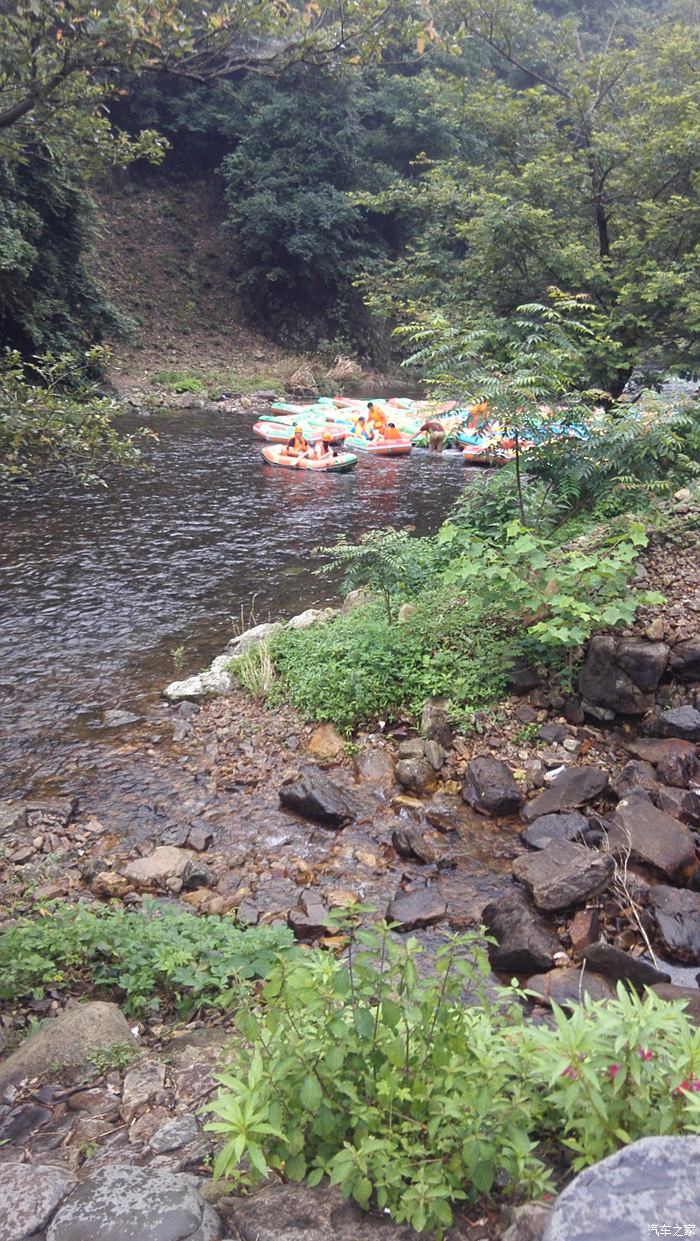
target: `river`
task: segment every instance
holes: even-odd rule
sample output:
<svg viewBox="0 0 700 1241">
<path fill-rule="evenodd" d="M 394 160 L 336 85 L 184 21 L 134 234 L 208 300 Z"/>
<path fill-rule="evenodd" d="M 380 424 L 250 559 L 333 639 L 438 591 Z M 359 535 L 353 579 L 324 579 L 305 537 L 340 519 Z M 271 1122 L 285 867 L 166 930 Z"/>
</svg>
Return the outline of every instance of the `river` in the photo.
<svg viewBox="0 0 700 1241">
<path fill-rule="evenodd" d="M 159 437 L 146 451 L 150 470 L 117 472 L 106 487 L 87 489 L 58 478 L 0 501 L 2 548 L 0 555 L 0 796 L 39 790 L 62 791 L 114 746 L 123 747 L 124 731 L 104 728 L 103 711 L 116 707 L 141 715 L 156 731 L 164 716 L 159 693 L 165 683 L 198 670 L 226 645 L 236 621 L 289 615 L 316 602 L 327 602 L 333 587 L 315 575 L 314 549 L 344 533 L 354 537 L 375 526 L 414 524 L 419 534 L 436 529 L 465 484 L 461 457 L 450 452 L 439 458 L 417 450 L 408 460 L 362 460 L 352 475 L 297 474 L 265 465 L 251 430 L 255 415 L 182 411 L 153 417 L 149 424 Z"/>
</svg>

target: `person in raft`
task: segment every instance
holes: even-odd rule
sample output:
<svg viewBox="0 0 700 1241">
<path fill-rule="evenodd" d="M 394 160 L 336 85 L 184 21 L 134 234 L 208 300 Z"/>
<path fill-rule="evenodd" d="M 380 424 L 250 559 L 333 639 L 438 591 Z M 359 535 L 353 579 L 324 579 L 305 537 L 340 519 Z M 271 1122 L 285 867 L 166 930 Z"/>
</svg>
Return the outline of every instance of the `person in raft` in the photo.
<svg viewBox="0 0 700 1241">
<path fill-rule="evenodd" d="M 419 433 L 428 432 L 430 437 L 429 442 L 429 450 L 438 453 L 442 452 L 445 443 L 446 433 L 444 425 L 436 419 L 427 419 L 419 429 Z"/>
<path fill-rule="evenodd" d="M 367 403 L 368 413 L 367 418 L 372 429 L 378 434 L 383 434 L 387 428 L 387 418 L 385 412 L 377 405 L 370 401 Z"/>
<path fill-rule="evenodd" d="M 384 441 L 394 442 L 395 441 L 400 441 L 402 438 L 401 432 L 398 430 L 393 422 L 389 422 L 383 436 Z"/>
<path fill-rule="evenodd" d="M 312 454 L 315 458 L 323 460 L 333 457 L 337 455 L 333 447 L 332 440 L 332 434 L 328 431 L 324 431 L 322 438 L 316 443 L 312 450 Z"/>
<path fill-rule="evenodd" d="M 369 426 L 366 418 L 364 415 L 360 415 L 354 425 L 353 434 L 356 438 L 362 438 L 372 441 L 374 438 L 374 432 L 370 424 Z"/>
<path fill-rule="evenodd" d="M 301 426 L 295 424 L 294 431 L 294 436 L 287 442 L 286 451 L 288 455 L 297 456 L 305 456 L 308 452 L 309 447 L 307 441 L 305 440 Z"/>
</svg>

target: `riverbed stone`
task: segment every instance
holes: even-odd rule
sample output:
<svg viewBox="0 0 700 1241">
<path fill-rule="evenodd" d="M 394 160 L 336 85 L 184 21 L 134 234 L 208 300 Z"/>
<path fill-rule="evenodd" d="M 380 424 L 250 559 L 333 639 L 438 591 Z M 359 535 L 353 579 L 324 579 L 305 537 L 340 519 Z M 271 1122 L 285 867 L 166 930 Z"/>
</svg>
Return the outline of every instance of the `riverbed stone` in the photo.
<svg viewBox="0 0 700 1241">
<path fill-rule="evenodd" d="M 652 795 L 656 792 L 658 785 L 656 769 L 650 764 L 641 760 L 631 760 L 625 766 L 613 786 L 616 795 L 620 798 L 636 790 L 643 790 Z"/>
<path fill-rule="evenodd" d="M 315 728 L 308 742 L 308 752 L 317 759 L 334 759 L 344 754 L 347 743 L 332 723 L 324 723 Z"/>
<path fill-rule="evenodd" d="M 670 648 L 664 643 L 635 638 L 598 635 L 591 639 L 583 666 L 579 675 L 579 689 L 587 704 L 624 715 L 643 715 L 653 707 L 656 690 L 668 664 Z"/>
<path fill-rule="evenodd" d="M 408 757 L 399 759 L 396 765 L 395 774 L 397 782 L 409 792 L 418 796 L 428 795 L 435 791 L 437 784 L 435 770 L 426 757 Z"/>
<path fill-rule="evenodd" d="M 538 909 L 548 912 L 556 912 L 587 901 L 605 890 L 613 876 L 614 864 L 611 856 L 567 841 L 554 841 L 545 849 L 517 858 L 513 864 L 513 875 L 528 888 Z"/>
<path fill-rule="evenodd" d="M 506 763 L 501 760 L 488 756 L 478 756 L 469 763 L 462 792 L 463 799 L 478 813 L 489 816 L 507 816 L 517 813 L 523 803 L 523 795 Z"/>
<path fill-rule="evenodd" d="M 700 894 L 688 889 L 680 889 L 659 883 L 650 887 L 649 896 L 649 905 L 652 911 L 658 936 L 664 953 L 673 961 L 693 965 L 700 965 Z"/>
<path fill-rule="evenodd" d="M 287 623 L 286 628 L 296 630 L 303 630 L 330 619 L 336 614 L 335 609 L 329 608 L 321 609 L 311 608 L 291 618 Z"/>
<path fill-rule="evenodd" d="M 120 1112 L 124 1121 L 128 1124 L 151 1102 L 157 1099 L 163 1089 L 165 1077 L 165 1066 L 156 1060 L 145 1059 L 129 1070 L 124 1079 Z"/>
<path fill-rule="evenodd" d="M 27 826 L 27 813 L 26 806 L 20 802 L 0 802 L 0 837 L 23 831 Z"/>
<path fill-rule="evenodd" d="M 400 890 L 393 898 L 387 910 L 387 922 L 399 923 L 398 930 L 407 932 L 432 925 L 442 920 L 447 912 L 447 903 L 438 885 L 433 886 L 406 891 Z"/>
<path fill-rule="evenodd" d="M 283 629 L 283 624 L 279 622 L 265 622 L 250 628 L 230 641 L 224 653 L 227 659 L 239 656 L 252 647 L 270 638 Z"/>
<path fill-rule="evenodd" d="M 169 880 L 182 878 L 189 864 L 197 861 L 197 855 L 189 850 L 169 845 L 159 845 L 148 855 L 128 863 L 123 872 L 126 878 L 138 887 L 145 888 L 164 886 Z"/>
<path fill-rule="evenodd" d="M 23 1163 L 8 1163 L 0 1166 L 0 1241 L 24 1241 L 45 1227 L 60 1204 L 73 1190 L 78 1183 L 75 1175 L 66 1169 L 51 1165 L 35 1165 Z"/>
<path fill-rule="evenodd" d="M 357 1205 L 344 1199 L 337 1188 L 324 1185 L 311 1189 L 303 1184 L 272 1185 L 251 1197 L 231 1200 L 227 1215 L 241 1241 L 331 1241 L 401 1241 L 417 1241 L 417 1234 L 407 1225 L 395 1225 L 388 1217 L 362 1211 Z"/>
<path fill-rule="evenodd" d="M 31 1035 L 8 1057 L 0 1063 L 0 1094 L 11 1084 L 23 1079 L 42 1075 L 53 1065 L 64 1067 L 81 1066 L 87 1063 L 88 1054 L 95 1049 L 107 1049 L 116 1045 L 137 1047 L 137 1043 L 124 1016 L 114 1003 L 102 1001 L 95 1001 L 77 1005 L 46 1022 L 37 1032 Z"/>
<path fill-rule="evenodd" d="M 680 642 L 672 647 L 669 662 L 669 667 L 674 677 L 685 682 L 696 682 L 700 680 L 700 635 Z"/>
<path fill-rule="evenodd" d="M 696 828 L 700 827 L 700 794 L 690 789 L 673 786 L 658 786 L 655 800 L 659 809 L 689 826 Z"/>
<path fill-rule="evenodd" d="M 361 750 L 355 759 L 355 769 L 358 776 L 361 780 L 387 788 L 393 784 L 395 779 L 395 761 L 392 754 L 388 750 L 377 745 L 369 745 Z"/>
<path fill-rule="evenodd" d="M 660 783 L 684 788 L 696 779 L 700 771 L 700 763 L 697 756 L 697 746 L 693 742 L 677 738 L 669 738 L 661 740 L 638 739 L 626 744 L 627 751 L 634 757 L 652 764 L 656 767 L 657 777 Z"/>
<path fill-rule="evenodd" d="M 583 970 L 574 966 L 552 970 L 546 973 L 531 976 L 525 983 L 526 989 L 535 992 L 541 1001 L 567 1007 L 580 1003 L 582 997 L 586 996 L 595 1001 L 615 999 L 616 994 L 615 987 L 611 980 L 588 969 Z"/>
<path fill-rule="evenodd" d="M 687 705 L 670 709 L 662 712 L 658 718 L 658 729 L 661 735 L 667 737 L 673 737 L 693 741 L 700 741 L 700 712 L 694 706 Z"/>
<path fill-rule="evenodd" d="M 200 1195 L 194 1178 L 161 1170 L 115 1164 L 100 1168 L 84 1180 L 60 1208 L 47 1232 L 47 1241 L 137 1241 L 217 1241 L 221 1236 L 220 1222 L 216 1214 Z"/>
<path fill-rule="evenodd" d="M 612 817 L 608 833 L 608 845 L 611 851 L 618 856 L 624 856 L 628 851 L 631 859 L 651 867 L 670 879 L 680 879 L 691 874 L 696 862 L 694 840 L 688 828 L 656 807 L 645 797 L 632 794 L 619 802 Z"/>
<path fill-rule="evenodd" d="M 564 768 L 544 791 L 523 806 L 521 813 L 521 817 L 525 823 L 531 823 L 536 819 L 549 814 L 557 814 L 576 809 L 595 800 L 604 793 L 608 785 L 608 777 L 606 773 L 595 767 L 583 765 Z"/>
<path fill-rule="evenodd" d="M 581 839 L 589 824 L 587 818 L 579 812 L 575 812 L 546 815 L 534 820 L 531 824 L 520 833 L 522 840 L 532 848 L 539 849 L 547 847 L 552 841 L 561 840 L 572 842 Z"/>
<path fill-rule="evenodd" d="M 694 1025 L 700 1026 L 700 989 L 673 984 L 658 984 L 651 989 L 662 999 L 668 1001 L 682 1001 L 685 1006 L 685 1011 L 688 1018 Z"/>
<path fill-rule="evenodd" d="M 283 783 L 279 791 L 280 802 L 285 808 L 330 828 L 341 828 L 362 815 L 364 808 L 363 803 L 353 791 L 333 779 L 318 767 L 310 765 L 303 768 L 299 777 L 291 778 Z"/>
<path fill-rule="evenodd" d="M 487 930 L 498 942 L 488 945 L 488 954 L 492 968 L 498 972 L 519 974 L 523 973 L 530 974 L 546 971 L 553 967 L 555 954 L 561 951 L 561 943 L 551 925 L 540 915 L 526 895 L 520 890 L 514 889 L 486 906 L 482 912 L 482 920 Z"/>
<path fill-rule="evenodd" d="M 670 1237 L 678 1224 L 697 1227 L 700 1220 L 700 1138 L 694 1137 L 647 1137 L 632 1143 L 579 1174 L 555 1201 L 544 1235 L 544 1241 L 601 1241 L 608 1236 L 618 1241 L 635 1241 L 652 1236 L 654 1226 L 671 1228 Z"/>
<path fill-rule="evenodd" d="M 671 979 L 670 975 L 658 969 L 650 962 L 634 957 L 613 945 L 601 940 L 588 946 L 581 954 L 582 958 L 595 973 L 601 974 L 615 981 L 627 982 L 640 990 L 659 983 L 669 983 Z"/>
<path fill-rule="evenodd" d="M 153 1150 L 160 1154 L 179 1149 L 196 1139 L 199 1134 L 199 1128 L 196 1117 L 189 1113 L 179 1116 L 172 1117 L 157 1129 L 150 1138 L 148 1144 Z"/>
<path fill-rule="evenodd" d="M 447 750 L 452 746 L 453 732 L 450 722 L 446 698 L 430 698 L 424 702 L 421 715 L 421 733 L 427 739 L 437 742 L 443 749 Z"/>
</svg>

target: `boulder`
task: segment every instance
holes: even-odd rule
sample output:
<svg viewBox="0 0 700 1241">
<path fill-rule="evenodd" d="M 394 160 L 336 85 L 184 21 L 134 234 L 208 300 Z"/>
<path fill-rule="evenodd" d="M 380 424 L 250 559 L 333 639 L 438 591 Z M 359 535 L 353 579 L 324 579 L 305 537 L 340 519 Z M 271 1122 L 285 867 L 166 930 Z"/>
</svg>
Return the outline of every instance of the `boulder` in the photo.
<svg viewBox="0 0 700 1241">
<path fill-rule="evenodd" d="M 397 828 L 392 833 L 392 845 L 399 856 L 429 864 L 435 864 L 438 858 L 439 852 L 429 838 L 429 833 L 416 824 Z"/>
<path fill-rule="evenodd" d="M 378 746 L 369 746 L 362 749 L 355 759 L 355 767 L 358 777 L 362 780 L 388 788 L 395 782 L 395 760 L 389 751 Z"/>
<path fill-rule="evenodd" d="M 554 955 L 561 950 L 561 944 L 554 930 L 541 916 L 523 892 L 515 890 L 488 904 L 482 912 L 482 920 L 488 932 L 496 939 L 497 943 L 488 945 L 488 953 L 491 966 L 495 971 L 509 974 L 536 973 L 549 970 L 554 964 Z"/>
<path fill-rule="evenodd" d="M 229 642 L 223 657 L 229 660 L 233 657 L 239 656 L 252 647 L 271 638 L 276 633 L 282 630 L 283 626 L 281 622 L 264 622 L 245 631 L 240 635 Z"/>
<path fill-rule="evenodd" d="M 331 608 L 319 609 L 311 608 L 291 618 L 287 623 L 286 628 L 294 630 L 302 630 L 307 629 L 318 623 L 326 621 L 332 618 L 335 614 L 335 610 Z"/>
<path fill-rule="evenodd" d="M 656 803 L 661 811 L 692 827 L 700 828 L 700 795 L 696 792 L 689 789 L 672 786 L 659 786 L 656 795 Z"/>
<path fill-rule="evenodd" d="M 351 591 L 346 595 L 342 607 L 342 612 L 347 614 L 374 601 L 374 596 L 365 586 Z"/>
<path fill-rule="evenodd" d="M 553 780 L 549 787 L 522 808 L 521 817 L 528 824 L 545 815 L 556 814 L 575 809 L 600 797 L 608 785 L 608 778 L 605 772 L 591 766 L 576 766 L 566 768 Z"/>
<path fill-rule="evenodd" d="M 397 621 L 399 624 L 403 624 L 412 619 L 418 612 L 418 607 L 415 603 L 409 602 L 404 602 L 399 608 L 397 616 Z"/>
<path fill-rule="evenodd" d="M 241 1241 L 351 1241 L 417 1241 L 417 1234 L 407 1225 L 396 1225 L 386 1216 L 362 1211 L 353 1201 L 345 1201 L 338 1188 L 323 1185 L 313 1189 L 301 1184 L 280 1184 L 267 1187 L 250 1197 L 232 1200 L 229 1217 Z"/>
<path fill-rule="evenodd" d="M 690 890 L 677 888 L 661 884 L 650 887 L 649 904 L 653 914 L 656 929 L 663 951 L 671 960 L 692 965 L 700 965 L 700 894 Z"/>
<path fill-rule="evenodd" d="M 446 699 L 441 698 L 431 698 L 424 702 L 421 715 L 421 733 L 425 738 L 436 742 L 446 750 L 450 748 L 453 738 L 453 733 L 449 718 Z"/>
<path fill-rule="evenodd" d="M 46 1022 L 36 1033 L 31 1035 L 8 1057 L 0 1064 L 0 1095 L 9 1085 L 24 1079 L 38 1076 L 46 1072 L 50 1066 L 69 1067 L 86 1065 L 90 1051 L 126 1045 L 136 1047 L 137 1043 L 124 1016 L 114 1003 L 96 1001 L 78 1005 L 65 1011 L 59 1016 Z"/>
<path fill-rule="evenodd" d="M 132 1241 L 216 1241 L 222 1234 L 217 1215 L 198 1192 L 195 1178 L 157 1169 L 114 1164 L 100 1168 L 85 1179 L 60 1208 L 48 1230 L 46 1241 Z"/>
<path fill-rule="evenodd" d="M 670 709 L 662 712 L 657 721 L 657 727 L 661 736 L 696 741 L 700 740 L 700 712 L 694 706 L 687 705 Z"/>
<path fill-rule="evenodd" d="M 435 924 L 443 919 L 447 912 L 447 904 L 438 885 L 415 889 L 410 892 L 399 890 L 391 901 L 386 914 L 387 921 L 399 924 L 397 930 L 406 932 Z"/>
<path fill-rule="evenodd" d="M 127 1124 L 143 1112 L 149 1103 L 156 1101 L 163 1089 L 165 1077 L 165 1066 L 157 1060 L 145 1059 L 128 1071 L 124 1080 L 120 1110 L 122 1118 Z"/>
<path fill-rule="evenodd" d="M 641 760 L 632 760 L 626 764 L 613 786 L 616 795 L 620 798 L 635 790 L 643 790 L 653 795 L 659 787 L 655 768 L 650 764 Z"/>
<path fill-rule="evenodd" d="M 686 682 L 695 682 L 700 681 L 700 637 L 694 637 L 678 643 L 672 647 L 669 662 L 669 669 L 677 679 Z"/>
<path fill-rule="evenodd" d="M 695 779 L 700 769 L 697 757 L 697 747 L 693 742 L 674 738 L 661 740 L 645 740 L 639 739 L 626 744 L 627 751 L 634 757 L 654 765 L 657 770 L 657 777 L 661 783 L 687 788 L 688 783 Z"/>
<path fill-rule="evenodd" d="M 196 1117 L 189 1113 L 178 1116 L 174 1116 L 158 1128 L 150 1138 L 148 1144 L 156 1153 L 160 1154 L 177 1150 L 195 1140 L 199 1135 L 199 1128 Z"/>
<path fill-rule="evenodd" d="M 20 802 L 0 802 L 0 837 L 14 833 L 23 831 L 27 826 L 27 815 L 26 806 Z"/>
<path fill-rule="evenodd" d="M 667 983 L 671 981 L 670 975 L 659 970 L 652 964 L 640 958 L 636 958 L 604 941 L 598 941 L 585 948 L 581 954 L 582 958 L 595 973 L 603 975 L 615 981 L 627 982 L 641 991 L 645 987 L 660 983 Z"/>
<path fill-rule="evenodd" d="M 320 725 L 313 731 L 308 744 L 308 752 L 314 757 L 322 760 L 336 758 L 344 754 L 346 746 L 345 740 L 332 723 L 325 723 Z"/>
<path fill-rule="evenodd" d="M 671 984 L 658 984 L 651 989 L 664 1001 L 684 1002 L 686 1013 L 690 1021 L 697 1026 L 700 1026 L 700 989 Z"/>
<path fill-rule="evenodd" d="M 637 638 L 601 635 L 591 638 L 585 660 L 579 676 L 579 689 L 586 702 L 600 708 L 627 715 L 643 715 L 653 707 L 655 692 L 668 664 L 670 648 L 664 643 Z"/>
<path fill-rule="evenodd" d="M 335 781 L 318 767 L 309 765 L 303 768 L 300 776 L 284 782 L 279 791 L 280 802 L 285 808 L 330 828 L 341 828 L 361 815 L 364 808 L 359 798 L 349 789 Z"/>
<path fill-rule="evenodd" d="M 502 1241 L 542 1241 L 544 1230 L 547 1224 L 551 1210 L 551 1203 L 527 1203 L 514 1209 L 513 1214 L 513 1222 L 503 1235 Z"/>
<path fill-rule="evenodd" d="M 513 864 L 513 875 L 528 888 L 538 909 L 548 912 L 553 912 L 566 909 L 574 905 L 583 903 L 605 890 L 611 880 L 614 868 L 613 859 L 607 854 L 565 841 L 554 841 L 545 849 L 517 858 Z"/>
<path fill-rule="evenodd" d="M 595 1165 L 580 1172 L 555 1201 L 544 1235 L 544 1241 L 603 1241 L 607 1237 L 620 1241 L 635 1241 L 652 1236 L 654 1227 L 672 1228 L 664 1235 L 671 1236 L 678 1223 L 696 1228 L 700 1215 L 700 1138 L 694 1137 L 649 1137 L 633 1142 Z"/>
<path fill-rule="evenodd" d="M 395 773 L 396 779 L 401 786 L 417 796 L 428 795 L 435 791 L 437 784 L 434 768 L 425 757 L 402 758 L 396 763 Z"/>
<path fill-rule="evenodd" d="M 679 879 L 690 875 L 696 863 L 694 840 L 688 828 L 656 807 L 645 797 L 630 795 L 619 802 L 612 817 L 608 835 L 608 846 L 616 856 L 623 856 L 628 853 L 632 860 L 650 866 L 672 880 Z"/>
<path fill-rule="evenodd" d="M 196 861 L 196 854 L 189 850 L 170 845 L 160 845 L 145 857 L 137 859 L 127 864 L 124 869 L 124 876 L 135 885 L 145 889 L 164 886 L 168 880 L 182 878 L 189 863 Z"/>
<path fill-rule="evenodd" d="M 397 753 L 399 759 L 417 758 L 421 758 L 425 757 L 425 743 L 424 739 L 417 737 L 413 737 L 400 742 Z"/>
<path fill-rule="evenodd" d="M 517 813 L 523 803 L 523 796 L 508 766 L 503 761 L 487 756 L 481 756 L 472 760 L 468 765 L 465 783 L 462 790 L 462 798 L 480 814 L 491 816 L 507 816 Z"/>
<path fill-rule="evenodd" d="M 78 1182 L 74 1174 L 58 1166 L 10 1163 L 0 1165 L 0 1241 L 24 1241 L 40 1231 L 46 1226 L 59 1205 L 73 1190 Z"/>
<path fill-rule="evenodd" d="M 585 816 L 577 812 L 546 815 L 534 820 L 530 825 L 521 832 L 521 839 L 532 848 L 537 849 L 545 848 L 553 841 L 562 840 L 571 842 L 580 839 L 589 826 L 588 821 Z"/>
<path fill-rule="evenodd" d="M 580 1003 L 583 996 L 587 996 L 594 1001 L 614 999 L 616 995 L 614 984 L 606 977 L 593 973 L 589 969 L 571 968 L 556 969 L 547 973 L 531 976 L 525 983 L 526 990 L 535 992 L 541 1001 L 566 1006 Z"/>
</svg>

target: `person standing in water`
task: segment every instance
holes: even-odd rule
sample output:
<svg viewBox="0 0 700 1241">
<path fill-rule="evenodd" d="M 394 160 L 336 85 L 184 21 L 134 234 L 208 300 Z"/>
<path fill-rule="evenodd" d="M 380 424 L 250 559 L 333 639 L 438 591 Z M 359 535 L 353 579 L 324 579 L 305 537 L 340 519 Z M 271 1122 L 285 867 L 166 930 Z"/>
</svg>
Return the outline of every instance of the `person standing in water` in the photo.
<svg viewBox="0 0 700 1241">
<path fill-rule="evenodd" d="M 427 419 L 419 429 L 418 434 L 427 432 L 429 435 L 429 450 L 437 453 L 441 453 L 444 447 L 446 436 L 445 428 L 441 422 L 436 419 Z"/>
</svg>

